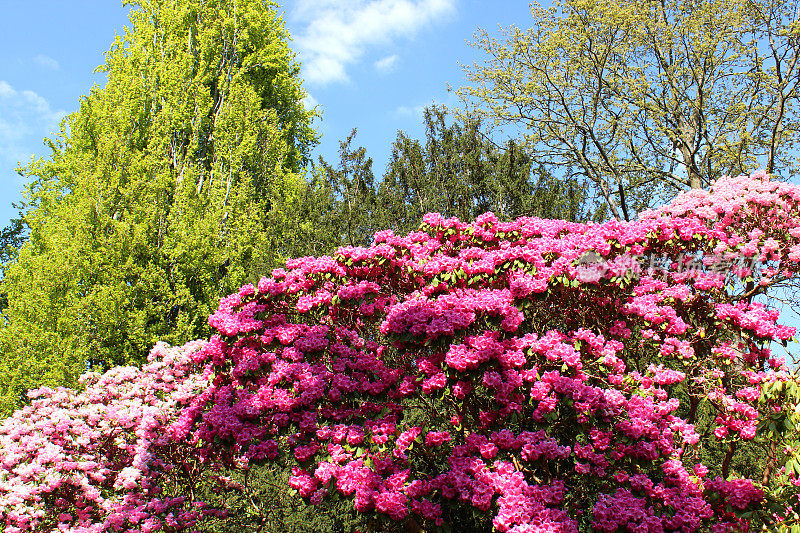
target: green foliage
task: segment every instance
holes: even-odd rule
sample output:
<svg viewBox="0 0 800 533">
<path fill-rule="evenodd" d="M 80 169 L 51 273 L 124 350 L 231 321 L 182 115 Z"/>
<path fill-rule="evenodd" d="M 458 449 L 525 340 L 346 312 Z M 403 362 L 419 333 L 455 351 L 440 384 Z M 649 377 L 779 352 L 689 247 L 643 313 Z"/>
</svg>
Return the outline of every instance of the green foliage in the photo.
<svg viewBox="0 0 800 533">
<path fill-rule="evenodd" d="M 289 468 L 285 466 L 251 464 L 246 470 L 226 470 L 223 476 L 206 474 L 197 487 L 197 493 L 203 501 L 230 510 L 227 517 L 218 519 L 208 518 L 199 525 L 198 530 L 211 533 L 245 530 L 266 531 L 277 533 L 305 533 L 310 531 L 319 532 L 348 533 L 358 530 L 365 531 L 372 530 L 368 518 L 354 510 L 352 502 L 344 497 L 314 505 L 308 503 L 288 487 Z M 219 482 L 222 478 L 228 490 L 219 492 Z M 400 530 L 399 526 L 388 525 L 387 532 Z"/>
<path fill-rule="evenodd" d="M 7 266 L 16 256 L 19 249 L 26 239 L 26 226 L 20 212 L 20 217 L 11 220 L 8 226 L 0 230 L 0 314 L 8 307 L 8 295 L 3 289 L 2 282 L 2 274 Z"/>
<path fill-rule="evenodd" d="M 524 216 L 580 221 L 604 216 L 602 211 L 590 213 L 586 208 L 588 201 L 584 184 L 576 178 L 560 179 L 534 164 L 527 149 L 512 140 L 500 147 L 484 133 L 479 120 L 456 120 L 449 123 L 447 111 L 439 106 L 425 109 L 425 140 L 412 139 L 400 130 L 393 145 L 388 166 L 381 180 L 376 182 L 371 161 L 363 147 L 354 148 L 355 130 L 340 144 L 339 162 L 335 165 L 320 158 L 303 197 L 303 210 L 309 217 L 303 240 L 310 245 L 314 254 L 327 253 L 342 245 L 366 246 L 371 243 L 374 232 L 385 229 L 404 234 L 417 229 L 424 214 L 437 211 L 444 216 L 470 220 L 489 210 L 501 220 L 507 221 Z"/>
<path fill-rule="evenodd" d="M 637 211 L 660 197 L 671 196 L 677 190 L 704 186 L 723 175 L 740 175 L 761 167 L 769 173 L 785 172 L 784 178 L 796 175 L 798 168 L 794 146 L 799 138 L 797 104 L 800 99 L 800 47 L 797 3 L 783 0 L 561 0 L 549 9 L 532 6 L 533 23 L 531 29 L 508 28 L 503 39 L 495 39 L 479 30 L 475 45 L 485 53 L 485 61 L 466 69 L 470 85 L 459 90 L 472 112 L 500 123 L 523 126 L 535 161 L 551 172 L 575 173 L 589 179 L 613 218 L 632 219 Z"/>
<path fill-rule="evenodd" d="M 25 239 L 25 226 L 22 218 L 16 218 L 11 220 L 8 226 L 0 230 L 0 265 L 4 265 L 11 261 L 16 255 L 17 250 L 21 247 Z"/>
<path fill-rule="evenodd" d="M 30 227 L 29 238 L 5 272 L 2 291 L 8 295 L 5 323 L 0 331 L 0 411 L 16 407 L 25 389 L 43 385 L 74 385 L 76 377 L 86 369 L 141 362 L 157 339 L 176 344 L 209 334 L 206 319 L 221 296 L 261 274 L 295 251 L 283 238 L 284 229 L 295 224 L 302 181 L 296 174 L 307 162 L 309 149 L 316 139 L 310 124 L 313 114 L 302 106 L 303 90 L 286 32 L 273 4 L 257 0 L 190 0 L 182 2 L 144 0 L 132 2 L 131 27 L 115 39 L 100 70 L 108 74 L 106 87 L 94 87 L 62 124 L 60 138 L 49 142 L 51 157 L 32 162 L 24 171 L 30 181 L 24 223 Z"/>
<path fill-rule="evenodd" d="M 366 149 L 362 147 L 354 148 L 350 147 L 357 132 L 354 128 L 346 140 L 340 142 L 339 163 L 337 168 L 320 158 L 316 174 L 322 177 L 317 178 L 317 183 L 328 197 L 331 211 L 326 224 L 327 230 L 339 236 L 339 244 L 354 246 L 367 246 L 371 243 L 374 232 L 380 229 L 375 219 L 379 206 L 376 202 L 377 194 L 371 159 L 366 156 Z"/>
<path fill-rule="evenodd" d="M 800 530 L 800 473 L 800 374 L 795 370 L 786 381 L 775 380 L 762 386 L 761 403 L 772 406 L 772 413 L 770 417 L 763 420 L 759 428 L 760 441 L 763 447 L 763 459 L 766 463 L 763 479 L 764 485 L 773 489 L 775 499 L 769 503 L 771 511 L 784 515 L 786 519 L 782 523 L 771 524 L 771 529 L 783 533 L 795 533 Z"/>
<path fill-rule="evenodd" d="M 438 212 L 444 216 L 470 220 L 489 210 L 501 220 L 512 220 L 521 216 L 534 216 L 572 220 L 583 220 L 587 217 L 584 211 L 585 195 L 583 186 L 577 179 L 559 180 L 534 164 L 528 151 L 513 141 L 509 141 L 503 146 L 498 146 L 482 131 L 480 120 L 470 118 L 447 125 L 447 113 L 443 108 L 432 107 L 425 110 L 426 137 L 423 143 L 398 132 L 388 167 L 379 191 L 379 203 L 385 206 L 381 226 L 394 229 L 398 234 L 416 229 L 425 213 Z"/>
</svg>

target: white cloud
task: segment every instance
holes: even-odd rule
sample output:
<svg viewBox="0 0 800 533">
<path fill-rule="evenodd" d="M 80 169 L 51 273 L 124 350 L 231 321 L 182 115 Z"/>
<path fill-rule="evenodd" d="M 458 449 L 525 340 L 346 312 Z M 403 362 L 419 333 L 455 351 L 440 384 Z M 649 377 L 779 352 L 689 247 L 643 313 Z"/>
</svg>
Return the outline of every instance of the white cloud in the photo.
<svg viewBox="0 0 800 533">
<path fill-rule="evenodd" d="M 400 106 L 396 108 L 395 112 L 398 116 L 405 117 L 412 117 L 421 120 L 424 118 L 424 111 L 427 105 L 431 104 L 421 104 L 423 105 L 409 106 Z"/>
<path fill-rule="evenodd" d="M 298 0 L 290 17 L 303 28 L 294 39 L 299 48 L 305 80 L 310 83 L 323 84 L 348 81 L 347 66 L 357 63 L 370 47 L 391 45 L 396 39 L 411 37 L 424 28 L 454 13 L 456 0 Z"/>
<path fill-rule="evenodd" d="M 32 59 L 37 64 L 45 68 L 53 70 L 58 70 L 60 66 L 57 60 L 43 54 L 39 54 Z"/>
<path fill-rule="evenodd" d="M 457 97 L 450 91 L 442 97 L 433 98 L 423 103 L 416 105 L 403 105 L 395 108 L 394 113 L 397 117 L 408 118 L 413 118 L 422 121 L 424 118 L 424 112 L 427 107 L 443 106 L 451 109 L 457 106 L 459 102 Z"/>
<path fill-rule="evenodd" d="M 41 150 L 43 139 L 58 130 L 59 123 L 66 113 L 62 110 L 53 110 L 47 100 L 31 90 L 17 90 L 5 81 L 0 80 L 0 172 L 4 173 L 12 170 L 20 163 L 26 164 L 33 154 Z"/>
<path fill-rule="evenodd" d="M 302 99 L 302 102 L 305 108 L 309 110 L 316 108 L 319 104 L 317 100 L 309 93 L 306 97 Z"/>
<path fill-rule="evenodd" d="M 13 97 L 17 94 L 15 90 L 6 82 L 0 79 L 0 98 L 5 99 Z"/>
<path fill-rule="evenodd" d="M 397 54 L 393 54 L 391 55 L 375 61 L 374 65 L 377 70 L 381 72 L 386 73 L 393 71 L 399 59 Z"/>
</svg>

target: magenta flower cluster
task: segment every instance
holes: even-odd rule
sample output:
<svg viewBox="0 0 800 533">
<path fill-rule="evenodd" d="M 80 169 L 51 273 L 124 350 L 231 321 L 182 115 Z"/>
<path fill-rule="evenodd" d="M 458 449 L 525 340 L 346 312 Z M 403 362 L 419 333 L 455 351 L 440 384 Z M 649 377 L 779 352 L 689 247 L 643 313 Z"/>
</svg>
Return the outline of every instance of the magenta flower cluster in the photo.
<svg viewBox="0 0 800 533">
<path fill-rule="evenodd" d="M 759 426 L 777 407 L 761 399 L 761 385 L 787 378 L 783 361 L 769 354 L 768 341 L 791 339 L 794 329 L 776 323 L 779 315 L 742 293 L 795 274 L 800 260 L 800 187 L 774 182 L 763 174 L 718 180 L 711 191 L 691 191 L 632 223 L 582 224 L 525 217 L 505 224 L 488 212 L 470 224 L 428 213 L 419 231 L 403 236 L 379 231 L 371 248 L 340 248 L 333 257 L 295 258 L 263 280 L 223 299 L 208 323 L 218 332 L 205 344 L 165 350 L 147 368 L 114 370 L 101 378 L 142 388 L 122 395 L 120 386 L 90 384 L 85 392 L 53 391 L 3 424 L 0 446 L 0 509 L 7 524 L 24 531 L 50 504 L 62 507 L 58 528 L 73 531 L 156 530 L 191 523 L 190 502 L 158 496 L 159 480 L 174 470 L 174 454 L 188 454 L 207 464 L 247 465 L 274 461 L 291 464 L 290 488 L 315 504 L 335 493 L 351 498 L 356 511 L 430 527 L 443 524 L 468 507 L 487 515 L 498 532 L 745 530 L 762 509 L 766 488 L 722 465 L 703 464 L 698 449 L 711 442 L 737 453 L 736 443 L 755 439 Z M 735 270 L 677 268 L 687 255 L 731 259 L 744 255 L 760 261 Z M 635 257 L 656 257 L 677 267 L 645 270 Z M 55 480 L 68 480 L 81 496 L 66 501 Z M 48 477 L 49 465 L 67 463 L 68 475 Z M 127 509 L 126 522 L 114 522 L 112 509 Z M 22 435 L 36 434 L 40 444 L 26 448 Z M 604 262 L 602 270 L 584 260 L 588 253 Z"/>
</svg>

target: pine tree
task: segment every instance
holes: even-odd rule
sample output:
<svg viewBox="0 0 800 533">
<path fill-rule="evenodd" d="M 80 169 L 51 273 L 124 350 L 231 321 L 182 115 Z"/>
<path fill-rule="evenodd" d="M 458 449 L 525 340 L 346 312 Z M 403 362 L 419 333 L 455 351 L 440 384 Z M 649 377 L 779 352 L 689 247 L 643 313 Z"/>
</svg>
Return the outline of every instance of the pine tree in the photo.
<svg viewBox="0 0 800 533">
<path fill-rule="evenodd" d="M 374 232 L 383 229 L 376 225 L 375 214 L 377 209 L 376 200 L 377 187 L 372 169 L 372 159 L 367 156 L 365 147 L 352 148 L 357 129 L 353 129 L 351 133 L 344 141 L 340 141 L 339 162 L 336 167 L 320 157 L 319 164 L 315 169 L 318 182 L 327 197 L 331 208 L 331 212 L 325 224 L 327 231 L 331 233 L 333 244 L 349 246 L 370 246 Z"/>
<path fill-rule="evenodd" d="M 304 242 L 312 255 L 331 254 L 339 246 L 369 246 L 375 231 L 391 229 L 398 235 L 416 231 L 425 213 L 435 212 L 468 221 L 489 210 L 505 222 L 523 216 L 583 221 L 603 217 L 603 211 L 588 212 L 586 189 L 577 178 L 557 178 L 534 164 L 527 149 L 512 139 L 500 146 L 484 133 L 479 120 L 449 120 L 448 111 L 441 107 L 429 107 L 424 114 L 426 133 L 424 140 L 413 139 L 400 130 L 393 145 L 388 166 L 380 181 L 376 180 L 365 148 L 355 145 L 356 129 L 340 143 L 339 162 L 335 165 L 320 158 L 305 189 L 302 202 L 306 219 L 296 240 Z"/>
<path fill-rule="evenodd" d="M 576 220 L 586 220 L 584 187 L 575 179 L 557 179 L 535 165 L 525 148 L 512 140 L 502 145 L 495 144 L 482 130 L 480 121 L 475 119 L 456 120 L 448 124 L 448 112 L 440 106 L 425 109 L 426 135 L 424 141 L 413 139 L 399 131 L 393 147 L 389 164 L 378 192 L 378 203 L 384 211 L 377 216 L 385 227 L 401 233 L 416 229 L 425 213 L 438 212 L 447 217 L 471 220 L 484 212 L 491 211 L 502 220 L 510 220 L 522 216 Z"/>
<path fill-rule="evenodd" d="M 259 0 L 131 0 L 130 28 L 116 38 L 99 70 L 107 73 L 107 83 L 81 99 L 79 109 L 63 120 L 60 137 L 48 142 L 53 154 L 24 168 L 30 182 L 26 200 L 32 207 L 23 214 L 30 236 L 6 270 L 1 292 L 9 296 L 0 335 L 0 410 L 17 405 L 26 388 L 44 385 L 73 385 L 77 376 L 87 369 L 141 363 L 156 340 L 178 343 L 208 334 L 207 318 L 221 296 L 264 273 L 294 251 L 281 234 L 296 224 L 300 171 L 316 138 L 310 124 L 314 114 L 304 109 L 299 67 L 287 44 L 288 34 L 272 3 Z"/>
</svg>

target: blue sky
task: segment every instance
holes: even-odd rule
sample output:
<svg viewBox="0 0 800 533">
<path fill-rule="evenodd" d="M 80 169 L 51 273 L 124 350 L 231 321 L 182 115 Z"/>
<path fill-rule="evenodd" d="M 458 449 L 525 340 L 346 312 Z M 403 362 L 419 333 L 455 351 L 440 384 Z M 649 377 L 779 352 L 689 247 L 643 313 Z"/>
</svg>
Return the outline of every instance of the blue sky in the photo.
<svg viewBox="0 0 800 533">
<path fill-rule="evenodd" d="M 316 152 L 335 163 L 339 140 L 344 139 L 354 127 L 358 128 L 357 143 L 366 147 L 373 160 L 376 176 L 382 175 L 397 129 L 418 137 L 423 134 L 421 111 L 431 103 L 454 105 L 458 101 L 446 86 L 459 87 L 464 81 L 462 66 L 478 59 L 478 52 L 466 44 L 479 26 L 496 33 L 499 25 L 527 27 L 530 17 L 528 0 L 296 0 L 280 4 L 293 41 L 292 45 L 303 65 L 303 78 L 312 103 L 319 105 L 324 114 L 317 126 L 323 140 Z M 47 156 L 42 140 L 55 132 L 62 117 L 78 108 L 80 96 L 88 93 L 92 85 L 104 83 L 103 75 L 93 74 L 116 34 L 124 30 L 128 9 L 115 0 L 4 0 L 0 31 L 0 223 L 4 226 L 15 213 L 10 204 L 17 199 L 24 180 L 13 171 L 18 162 L 28 162 L 32 154 Z"/>
</svg>

